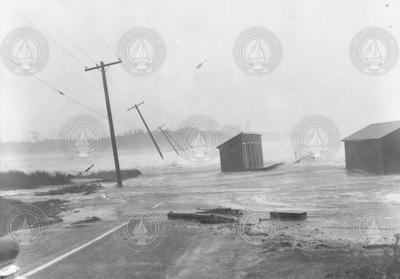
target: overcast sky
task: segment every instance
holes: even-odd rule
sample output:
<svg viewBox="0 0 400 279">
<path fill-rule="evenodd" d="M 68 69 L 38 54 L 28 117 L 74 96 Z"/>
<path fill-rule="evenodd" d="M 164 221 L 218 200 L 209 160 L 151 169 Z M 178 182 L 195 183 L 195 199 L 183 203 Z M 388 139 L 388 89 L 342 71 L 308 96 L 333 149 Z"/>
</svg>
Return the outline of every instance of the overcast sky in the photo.
<svg viewBox="0 0 400 279">
<path fill-rule="evenodd" d="M 245 127 L 247 121 L 253 131 L 287 133 L 302 117 L 312 114 L 322 114 L 334 121 L 344 136 L 372 122 L 400 120 L 400 62 L 384 75 L 372 76 L 363 74 L 354 67 L 349 57 L 349 46 L 354 36 L 364 28 L 376 26 L 386 29 L 400 42 L 400 3 L 388 0 L 274 0 L 203 0 L 199 1 L 189 0 L 98 0 L 85 1 L 71 0 L 1 0 L 0 40 L 17 27 L 31 26 L 49 37 L 50 57 L 46 67 L 36 75 L 99 113 L 106 115 L 100 71 L 85 72 L 83 67 L 57 46 L 56 41 L 89 67 L 94 63 L 53 27 L 60 29 L 95 61 L 113 62 L 118 58 L 80 16 L 81 14 L 111 47 L 116 50 L 120 36 L 133 27 L 148 27 L 159 33 L 165 42 L 166 58 L 161 68 L 151 75 L 137 76 L 128 73 L 119 65 L 110 67 L 107 74 L 112 83 L 109 87 L 117 135 L 129 129 L 144 128 L 135 111 L 125 111 L 129 105 L 143 101 L 142 112 L 153 129 L 166 122 L 173 128 L 193 114 L 206 114 L 221 124 L 230 124 Z M 34 78 L 15 75 L 0 63 L 0 139 L 4 141 L 30 140 L 30 131 L 37 131 L 41 138 L 57 138 L 60 134 L 60 127 L 73 116 L 91 113 L 51 90 Z M 265 27 L 275 33 L 281 41 L 283 52 L 281 61 L 276 69 L 264 76 L 250 76 L 239 69 L 233 58 L 232 51 L 235 40 L 241 32 L 253 26 Z M 195 67 L 206 59 L 200 70 Z"/>
</svg>

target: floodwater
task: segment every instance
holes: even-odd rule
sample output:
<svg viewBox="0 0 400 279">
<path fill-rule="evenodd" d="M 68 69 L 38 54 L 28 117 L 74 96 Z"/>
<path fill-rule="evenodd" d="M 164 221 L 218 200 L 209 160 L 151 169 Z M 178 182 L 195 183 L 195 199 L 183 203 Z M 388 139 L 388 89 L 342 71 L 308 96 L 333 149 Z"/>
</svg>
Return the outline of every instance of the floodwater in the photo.
<svg viewBox="0 0 400 279">
<path fill-rule="evenodd" d="M 83 243 L 106 230 L 104 226 L 110 223 L 114 226 L 134 211 L 143 209 L 153 212 L 152 208 L 157 207 L 157 214 L 163 215 L 163 222 L 167 222 L 166 213 L 171 210 L 177 212 L 193 212 L 199 207 L 228 206 L 245 210 L 245 214 L 249 212 L 262 212 L 267 215 L 268 211 L 283 211 L 308 212 L 308 219 L 304 222 L 281 222 L 277 225 L 283 227 L 285 232 L 300 239 L 319 239 L 360 242 L 358 243 L 393 242 L 393 235 L 400 231 L 400 175 L 374 175 L 363 172 L 347 172 L 342 159 L 332 162 L 307 162 L 296 164 L 291 163 L 289 159 L 281 166 L 270 171 L 254 172 L 221 173 L 217 159 L 201 163 L 185 162 L 173 158 L 172 153 L 167 154 L 167 160 L 160 161 L 155 154 L 145 154 L 133 156 L 128 153 L 121 153 L 121 165 L 126 168 L 138 167 L 143 175 L 124 181 L 124 188 L 116 188 L 114 183 L 104 183 L 105 188 L 96 193 L 88 195 L 72 194 L 57 196 L 33 196 L 34 192 L 47 190 L 44 188 L 33 190 L 1 191 L 1 195 L 25 201 L 36 199 L 58 198 L 69 201 L 70 211 L 62 213 L 63 223 L 57 226 L 63 229 L 52 233 L 53 238 L 50 246 L 42 246 L 35 251 L 22 253 L 19 262 L 26 272 L 39 264 L 32 260 L 34 256 L 42 261 L 51 259 L 61 251 L 68 252 L 69 242 Z M 42 158 L 9 161 L 9 166 L 25 170 L 43 169 L 48 170 L 63 170 L 78 171 L 85 169 L 87 162 L 69 161 L 55 156 L 47 160 Z M 92 216 L 100 217 L 104 222 L 87 227 L 70 229 L 69 224 Z M 104 157 L 95 164 L 98 169 L 112 169 L 112 157 Z M 106 244 L 102 242 L 90 249 L 99 249 Z M 110 264 L 119 254 L 115 252 L 110 259 Z M 52 269 L 55 273 L 59 272 L 60 265 Z M 158 163 L 148 164 L 152 161 Z M 57 251 L 53 253 L 46 250 Z M 82 232 L 77 234 L 75 230 Z"/>
<path fill-rule="evenodd" d="M 279 148 L 287 152 L 277 152 L 277 147 L 270 144 L 264 151 L 264 158 L 280 158 L 285 164 L 271 171 L 261 172 L 220 173 L 218 153 L 214 153 L 212 159 L 204 162 L 195 161 L 176 156 L 172 151 L 164 152 L 165 160 L 161 160 L 155 150 L 132 154 L 125 150 L 120 153 L 120 164 L 122 169 L 138 168 L 144 174 L 137 178 L 125 181 L 124 200 L 129 199 L 129 195 L 146 197 L 163 194 L 170 202 L 181 204 L 190 203 L 207 204 L 211 206 L 230 206 L 250 210 L 266 210 L 307 211 L 311 222 L 317 222 L 319 227 L 329 226 L 330 227 L 357 226 L 357 219 L 370 212 L 381 219 L 390 220 L 391 228 L 397 228 L 398 208 L 400 204 L 400 175 L 374 175 L 362 172 L 346 172 L 341 149 L 335 160 L 330 162 L 312 162 L 296 164 L 291 164 L 290 144 Z M 12 169 L 27 171 L 41 170 L 74 173 L 82 171 L 94 163 L 93 171 L 113 169 L 113 160 L 110 154 L 101 154 L 95 158 L 79 159 L 69 157 L 63 154 L 40 155 L 24 154 L 28 156 L 2 156 L 2 171 Z M 12 197 L 22 200 L 29 200 L 37 190 L 1 191 L 2 196 Z M 120 198 L 113 193 L 114 184 L 110 183 L 98 196 L 103 197 L 108 195 L 116 199 Z M 72 195 L 75 202 L 91 197 Z M 337 224 L 331 219 L 346 219 L 345 223 Z M 72 200 L 68 194 L 62 198 Z M 50 187 L 45 187 L 40 190 L 46 190 Z"/>
<path fill-rule="evenodd" d="M 218 156 L 207 162 L 194 162 L 175 156 L 173 152 L 166 153 L 166 160 L 161 160 L 156 153 L 149 152 L 133 155 L 125 151 L 120 154 L 121 168 L 139 168 L 143 174 L 139 177 L 125 181 L 123 194 L 115 193 L 115 183 L 104 184 L 105 189 L 98 193 L 87 196 L 73 194 L 62 196 L 73 204 L 92 200 L 97 201 L 104 199 L 110 202 L 123 203 L 140 197 L 140 202 L 159 202 L 161 198 L 171 205 L 171 209 L 182 208 L 194 210 L 194 205 L 215 206 L 229 206 L 251 211 L 306 211 L 309 217 L 307 225 L 327 231 L 331 234 L 352 239 L 359 237 L 360 232 L 355 233 L 365 215 L 383 228 L 383 234 L 389 231 L 391 235 L 399 228 L 400 188 L 400 175 L 374 175 L 363 172 L 347 172 L 340 156 L 335 162 L 313 162 L 294 164 L 288 158 L 285 164 L 273 170 L 261 172 L 220 173 Z M 50 155 L 46 157 L 31 156 L 23 159 L 16 157 L 8 161 L 9 168 L 28 171 L 37 169 L 70 172 L 78 172 L 95 163 L 93 170 L 113 169 L 113 158 L 105 155 L 87 160 L 66 158 L 65 155 Z M 2 196 L 27 201 L 33 198 L 39 200 L 47 197 L 32 196 L 37 190 L 17 190 L 15 191 L 1 191 Z M 129 205 L 124 211 L 130 211 Z M 268 158 L 271 154 L 263 154 Z M 41 191 L 48 190 L 45 186 Z M 88 211 L 94 211 L 89 206 Z M 81 217 L 82 213 L 76 216 Z"/>
</svg>

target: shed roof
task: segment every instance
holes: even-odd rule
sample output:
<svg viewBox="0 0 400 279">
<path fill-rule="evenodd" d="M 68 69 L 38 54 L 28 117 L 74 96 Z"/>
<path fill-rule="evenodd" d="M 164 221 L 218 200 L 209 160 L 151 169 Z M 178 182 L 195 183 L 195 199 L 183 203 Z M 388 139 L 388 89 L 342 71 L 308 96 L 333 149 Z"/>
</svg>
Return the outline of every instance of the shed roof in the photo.
<svg viewBox="0 0 400 279">
<path fill-rule="evenodd" d="M 380 139 L 389 134 L 399 129 L 400 129 L 400 121 L 391 121 L 393 122 L 388 122 L 371 124 L 368 126 L 362 129 L 343 139 L 343 141 L 358 141 L 363 140 Z"/>
<path fill-rule="evenodd" d="M 217 146 L 217 148 L 219 148 L 223 145 L 229 142 L 235 138 L 244 134 L 249 135 L 256 135 L 261 136 L 261 134 L 248 132 L 243 132 L 243 131 L 238 134 L 229 139 Z"/>
</svg>

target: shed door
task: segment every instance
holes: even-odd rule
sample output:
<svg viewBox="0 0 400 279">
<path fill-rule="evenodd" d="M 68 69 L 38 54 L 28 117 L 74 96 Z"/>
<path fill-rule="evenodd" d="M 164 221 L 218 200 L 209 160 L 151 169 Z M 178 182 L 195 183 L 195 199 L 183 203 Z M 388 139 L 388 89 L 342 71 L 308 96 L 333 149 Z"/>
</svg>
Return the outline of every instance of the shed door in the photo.
<svg viewBox="0 0 400 279">
<path fill-rule="evenodd" d="M 245 169 L 258 168 L 263 166 L 261 150 L 261 144 L 258 142 L 249 142 L 245 143 L 242 143 L 243 160 L 243 164 Z"/>
<path fill-rule="evenodd" d="M 257 163 L 257 168 L 258 168 L 262 167 L 261 158 L 261 146 L 259 142 L 257 142 L 255 143 L 256 147 L 256 151 L 257 157 L 256 155 Z"/>
<path fill-rule="evenodd" d="M 257 142 L 255 142 L 253 143 L 254 149 L 254 160 L 255 164 L 254 167 L 257 168 L 259 167 L 259 160 L 260 162 L 259 153 L 259 147 Z"/>
<path fill-rule="evenodd" d="M 246 143 L 242 143 L 243 161 L 244 167 L 245 169 L 249 168 L 249 156 L 248 145 Z"/>
<path fill-rule="evenodd" d="M 249 169 L 254 167 L 254 152 L 252 143 L 248 142 L 244 144 L 245 148 L 244 147 L 245 153 L 245 167 Z"/>
</svg>

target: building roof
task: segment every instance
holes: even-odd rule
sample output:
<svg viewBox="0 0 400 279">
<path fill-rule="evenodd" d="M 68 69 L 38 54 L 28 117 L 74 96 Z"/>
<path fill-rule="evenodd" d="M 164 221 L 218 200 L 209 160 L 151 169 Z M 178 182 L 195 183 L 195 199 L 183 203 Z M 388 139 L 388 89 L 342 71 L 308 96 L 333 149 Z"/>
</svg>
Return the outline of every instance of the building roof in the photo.
<svg viewBox="0 0 400 279">
<path fill-rule="evenodd" d="M 237 137 L 245 134 L 246 135 L 256 135 L 261 136 L 261 134 L 249 132 L 242 132 L 244 131 L 241 132 L 238 134 L 229 139 L 217 146 L 217 148 L 219 148 L 223 145 L 229 142 L 235 138 Z"/>
<path fill-rule="evenodd" d="M 391 121 L 393 122 L 388 122 L 371 124 L 368 126 L 362 129 L 343 139 L 343 141 L 356 141 L 365 140 L 380 139 L 389 134 L 399 129 L 400 129 L 400 121 Z"/>
</svg>

